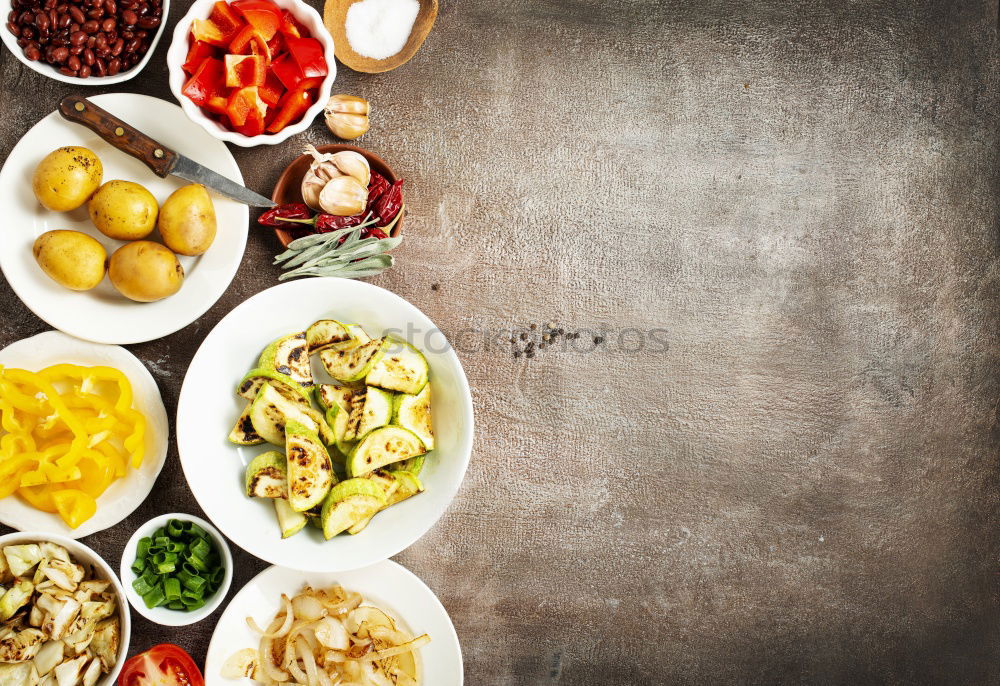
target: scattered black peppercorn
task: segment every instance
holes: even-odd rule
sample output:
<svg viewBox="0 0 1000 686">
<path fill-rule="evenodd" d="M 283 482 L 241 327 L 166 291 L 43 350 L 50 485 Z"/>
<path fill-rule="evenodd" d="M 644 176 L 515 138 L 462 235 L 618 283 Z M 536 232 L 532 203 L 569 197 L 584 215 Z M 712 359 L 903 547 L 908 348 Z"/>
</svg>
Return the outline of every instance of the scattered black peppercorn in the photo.
<svg viewBox="0 0 1000 686">
<path fill-rule="evenodd" d="M 524 341 L 527 340 L 528 336 L 526 333 L 521 333 L 520 336 L 520 340 Z"/>
<path fill-rule="evenodd" d="M 529 351 L 527 352 L 526 353 L 526 357 L 530 359 L 535 357 L 535 353 L 533 351 Z"/>
<path fill-rule="evenodd" d="M 529 328 L 532 330 L 535 330 L 537 328 L 536 325 L 537 324 L 531 324 Z"/>
<path fill-rule="evenodd" d="M 514 358 L 520 358 L 522 353 L 520 352 L 522 351 L 514 351 Z"/>
<path fill-rule="evenodd" d="M 602 344 L 605 340 L 603 336 L 595 336 L 593 340 L 596 345 L 598 345 Z"/>
</svg>

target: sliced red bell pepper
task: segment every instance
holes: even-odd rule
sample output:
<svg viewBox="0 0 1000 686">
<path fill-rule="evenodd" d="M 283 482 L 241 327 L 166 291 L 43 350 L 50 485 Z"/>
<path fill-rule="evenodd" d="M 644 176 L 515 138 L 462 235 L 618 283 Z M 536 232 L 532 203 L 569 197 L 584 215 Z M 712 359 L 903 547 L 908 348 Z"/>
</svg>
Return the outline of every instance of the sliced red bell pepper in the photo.
<svg viewBox="0 0 1000 686">
<path fill-rule="evenodd" d="M 242 18 L 238 15 L 228 3 L 223 0 L 219 0 L 213 6 L 208 18 L 212 22 L 221 30 L 224 35 L 232 36 L 243 27 L 245 23 Z"/>
<path fill-rule="evenodd" d="M 283 53 L 287 52 L 287 45 L 285 39 L 285 35 L 279 32 L 278 31 L 268 42 L 268 48 L 272 56 L 277 56 Z"/>
<path fill-rule="evenodd" d="M 224 84 L 229 88 L 242 88 L 248 86 L 259 86 L 263 84 L 265 79 L 266 65 L 263 57 L 256 55 L 233 55 L 227 54 L 224 58 L 226 75 Z"/>
<path fill-rule="evenodd" d="M 295 89 L 302 80 L 303 76 L 293 58 L 290 55 L 286 54 L 281 56 L 272 62 L 270 68 L 271 72 L 279 79 L 286 89 L 291 90 Z"/>
<path fill-rule="evenodd" d="M 189 75 L 194 73 L 200 65 L 206 58 L 214 56 L 215 52 L 215 48 L 211 45 L 203 41 L 194 40 L 191 45 L 182 68 Z"/>
<path fill-rule="evenodd" d="M 266 129 L 270 133 L 278 133 L 290 124 L 299 121 L 314 101 L 314 97 L 307 90 L 297 89 L 285 94 L 278 106 L 279 110 L 276 116 Z"/>
<path fill-rule="evenodd" d="M 228 98 L 224 95 L 216 95 L 208 98 L 203 107 L 210 112 L 220 115 L 228 115 L 227 109 L 228 103 Z"/>
<path fill-rule="evenodd" d="M 225 47 L 230 43 L 231 37 L 224 32 L 219 26 L 210 20 L 206 19 L 196 19 L 192 21 L 191 30 L 191 34 L 195 41 L 201 41 L 217 47 Z"/>
<path fill-rule="evenodd" d="M 199 106 L 204 105 L 210 97 L 221 94 L 224 82 L 224 66 L 222 61 L 214 58 L 206 58 L 182 88 L 182 93 Z"/>
<path fill-rule="evenodd" d="M 303 38 L 285 37 L 289 52 L 298 67 L 302 77 L 322 77 L 328 75 L 328 66 L 325 58 L 323 45 L 315 38 Z"/>
<path fill-rule="evenodd" d="M 234 130 L 243 135 L 250 137 L 261 135 L 265 132 L 265 121 L 260 114 L 255 111 L 248 116 L 244 124 L 240 126 L 234 126 Z"/>
<path fill-rule="evenodd" d="M 278 104 L 286 89 L 278 78 L 271 70 L 267 70 L 265 75 L 263 84 L 259 87 L 259 94 L 264 101 L 271 108 Z"/>
<path fill-rule="evenodd" d="M 260 55 L 266 59 L 268 63 L 271 61 L 271 53 L 266 40 L 263 37 L 252 25 L 247 25 L 236 34 L 229 43 L 229 52 L 233 54 L 255 54 Z"/>
<path fill-rule="evenodd" d="M 251 25 L 255 28 L 265 41 L 269 41 L 277 32 L 282 22 L 281 10 L 275 5 L 267 0 L 237 0 L 230 6 L 238 13 Z"/>
<path fill-rule="evenodd" d="M 299 23 L 297 19 L 287 10 L 282 10 L 282 21 L 279 30 L 282 34 L 292 37 L 298 38 L 309 33 L 307 29 Z"/>
<path fill-rule="evenodd" d="M 318 89 L 322 84 L 325 79 L 324 77 L 310 77 L 308 78 L 304 78 L 298 83 L 297 89 L 302 90 Z"/>
<path fill-rule="evenodd" d="M 227 114 L 234 127 L 242 127 L 246 124 L 252 113 L 254 118 L 259 118 L 262 125 L 268 108 L 266 103 L 260 97 L 258 88 L 254 85 L 232 91 L 227 106 Z"/>
</svg>

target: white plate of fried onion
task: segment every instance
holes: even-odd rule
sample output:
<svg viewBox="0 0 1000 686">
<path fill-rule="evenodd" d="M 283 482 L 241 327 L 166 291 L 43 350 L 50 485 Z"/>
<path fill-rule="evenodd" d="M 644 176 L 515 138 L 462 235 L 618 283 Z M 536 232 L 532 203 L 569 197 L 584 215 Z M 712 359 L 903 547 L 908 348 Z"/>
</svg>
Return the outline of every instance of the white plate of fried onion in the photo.
<svg viewBox="0 0 1000 686">
<path fill-rule="evenodd" d="M 397 563 L 387 560 L 360 570 L 331 573 L 308 573 L 271 566 L 245 585 L 229 604 L 214 631 L 206 660 L 205 683 L 215 686 L 254 684 L 273 686 L 462 686 L 463 674 L 461 651 L 451 619 L 435 595 L 421 580 Z"/>
</svg>

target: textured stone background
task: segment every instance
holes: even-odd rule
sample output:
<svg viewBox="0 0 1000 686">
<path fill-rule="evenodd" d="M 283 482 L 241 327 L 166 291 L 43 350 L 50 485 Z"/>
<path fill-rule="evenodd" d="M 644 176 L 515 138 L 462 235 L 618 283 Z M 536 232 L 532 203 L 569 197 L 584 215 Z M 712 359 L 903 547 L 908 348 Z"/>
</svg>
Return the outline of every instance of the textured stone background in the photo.
<svg viewBox="0 0 1000 686">
<path fill-rule="evenodd" d="M 996 1 L 600 2 L 448 0 L 423 50 L 403 69 L 375 77 L 343 70 L 335 88 L 370 98 L 376 122 L 362 144 L 385 157 L 406 177 L 411 214 L 397 270 L 374 280 L 415 303 L 454 336 L 474 389 L 478 424 L 476 449 L 465 487 L 437 528 L 397 558 L 427 581 L 450 611 L 464 646 L 468 684 L 986 684 L 1000 681 L 998 494 L 1000 355 L 998 163 L 998 10 Z M 199 322 L 161 341 L 132 347 L 157 376 L 171 415 L 188 361 L 206 333 L 234 304 L 276 283 L 274 236 L 253 231 L 241 270 L 226 295 Z M 0 57 L 1 154 L 68 89 L 28 71 L 4 51 Z M 475 333 L 548 322 L 575 329 L 606 329 L 607 342 L 515 360 L 505 346 L 484 347 Z M 87 541 L 114 562 L 134 526 L 160 511 L 197 511 L 172 450 L 155 496 L 123 524 Z M 297 142 L 330 140 L 321 123 L 284 147 L 234 151 L 250 186 L 267 194 Z M 180 631 L 157 628 L 137 618 L 133 650 L 168 639 L 203 657 L 215 618 Z M 0 283 L 0 345 L 47 329 Z M 163 42 L 148 70 L 125 87 L 167 98 Z M 234 591 L 264 566 L 240 554 Z M 173 20 L 187 8 L 175 0 Z"/>
</svg>

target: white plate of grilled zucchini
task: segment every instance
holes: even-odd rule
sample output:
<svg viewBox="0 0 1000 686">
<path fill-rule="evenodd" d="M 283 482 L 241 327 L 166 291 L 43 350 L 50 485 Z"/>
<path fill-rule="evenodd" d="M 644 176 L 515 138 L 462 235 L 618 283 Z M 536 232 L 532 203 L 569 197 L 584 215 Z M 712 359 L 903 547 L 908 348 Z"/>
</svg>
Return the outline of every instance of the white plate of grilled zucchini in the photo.
<svg viewBox="0 0 1000 686">
<path fill-rule="evenodd" d="M 208 335 L 189 367 L 178 404 L 177 431 L 181 462 L 194 495 L 215 525 L 239 546 L 258 557 L 283 567 L 313 571 L 351 570 L 388 558 L 412 544 L 437 521 L 457 492 L 470 458 L 473 429 L 471 396 L 461 364 L 442 333 L 418 309 L 391 293 L 365 282 L 330 278 L 296 281 L 264 291 L 237 307 Z"/>
</svg>

